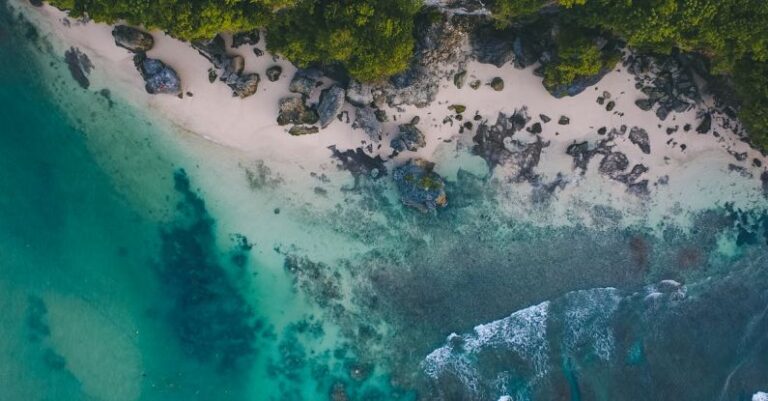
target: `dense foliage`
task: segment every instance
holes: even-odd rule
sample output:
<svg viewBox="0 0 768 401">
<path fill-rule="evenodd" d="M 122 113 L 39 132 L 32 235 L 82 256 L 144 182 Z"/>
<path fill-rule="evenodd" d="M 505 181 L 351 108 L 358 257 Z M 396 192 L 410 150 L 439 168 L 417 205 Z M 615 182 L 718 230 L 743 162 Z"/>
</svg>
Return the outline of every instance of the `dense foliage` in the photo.
<svg viewBox="0 0 768 401">
<path fill-rule="evenodd" d="M 611 69 L 619 61 L 619 55 L 609 50 L 600 47 L 588 30 L 581 29 L 570 26 L 564 26 L 557 34 L 555 50 L 555 59 L 544 67 L 544 85 L 548 88 L 553 88 L 560 85 L 567 85 L 580 78 L 594 76 Z"/>
<path fill-rule="evenodd" d="M 412 55 L 413 47 L 413 25 L 414 17 L 420 6 L 416 0 L 336 0 L 334 1 L 311 1 L 303 3 L 294 9 L 283 12 L 270 27 L 269 47 L 302 67 L 317 61 L 330 62 L 338 62 L 346 66 L 352 76 L 365 81 L 369 81 L 392 75 L 405 69 Z"/>
</svg>

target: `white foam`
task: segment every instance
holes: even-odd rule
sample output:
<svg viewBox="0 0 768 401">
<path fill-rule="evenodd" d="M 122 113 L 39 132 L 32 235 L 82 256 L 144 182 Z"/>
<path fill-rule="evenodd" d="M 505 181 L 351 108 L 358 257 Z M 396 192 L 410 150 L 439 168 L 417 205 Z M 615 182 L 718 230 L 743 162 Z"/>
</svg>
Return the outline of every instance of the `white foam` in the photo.
<svg viewBox="0 0 768 401">
<path fill-rule="evenodd" d="M 752 397 L 752 401 L 768 401 L 768 393 L 764 392 L 761 392 L 763 391 L 755 393 Z"/>
</svg>

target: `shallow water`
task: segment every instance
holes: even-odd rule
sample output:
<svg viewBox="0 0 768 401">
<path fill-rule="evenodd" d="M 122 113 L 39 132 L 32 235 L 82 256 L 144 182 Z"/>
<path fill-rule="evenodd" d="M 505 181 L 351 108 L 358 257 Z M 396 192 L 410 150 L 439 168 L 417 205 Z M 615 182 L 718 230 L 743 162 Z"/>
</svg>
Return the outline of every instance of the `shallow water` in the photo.
<svg viewBox="0 0 768 401">
<path fill-rule="evenodd" d="M 451 206 L 435 217 L 402 209 L 388 179 L 353 181 L 345 171 L 328 170 L 326 180 L 205 143 L 97 88 L 82 91 L 69 77 L 60 51 L 0 5 L 0 296 L 0 400 L 278 400 L 359 399 L 528 400 L 702 399 L 745 400 L 768 387 L 768 222 L 763 206 L 747 211 L 718 206 L 696 216 L 692 227 L 621 225 L 623 211 L 604 205 L 585 211 L 601 224 L 560 226 L 520 221 L 503 213 L 505 184 L 461 172 L 450 186 Z M 316 185 L 328 189 L 323 197 L 314 192 Z"/>
</svg>

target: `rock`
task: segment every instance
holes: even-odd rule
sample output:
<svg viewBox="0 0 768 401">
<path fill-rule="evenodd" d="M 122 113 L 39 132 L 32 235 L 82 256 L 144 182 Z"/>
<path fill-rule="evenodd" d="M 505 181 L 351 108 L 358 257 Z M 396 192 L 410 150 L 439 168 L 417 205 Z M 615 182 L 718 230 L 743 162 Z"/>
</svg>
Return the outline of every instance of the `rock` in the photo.
<svg viewBox="0 0 768 401">
<path fill-rule="evenodd" d="M 302 136 L 306 135 L 315 134 L 319 132 L 319 128 L 315 126 L 294 125 L 296 126 L 290 127 L 289 134 L 293 136 Z"/>
<path fill-rule="evenodd" d="M 468 85 L 474 90 L 478 90 L 481 85 L 481 81 L 479 80 L 474 80 Z"/>
<path fill-rule="evenodd" d="M 540 134 L 542 131 L 542 124 L 537 122 L 527 129 L 528 131 L 529 132 L 533 134 Z"/>
<path fill-rule="evenodd" d="M 374 141 L 380 141 L 383 134 L 383 131 L 381 123 L 376 117 L 375 110 L 371 107 L 360 107 L 355 110 L 355 119 L 353 123 L 353 128 L 357 128 L 361 129 Z"/>
<path fill-rule="evenodd" d="M 83 53 L 77 48 L 72 47 L 65 52 L 65 60 L 71 75 L 80 86 L 85 89 L 89 89 L 90 83 L 88 76 L 93 68 L 93 65 L 87 55 Z"/>
<path fill-rule="evenodd" d="M 610 112 L 611 111 L 613 111 L 616 105 L 617 104 L 613 101 L 609 101 L 606 106 L 606 110 Z"/>
<path fill-rule="evenodd" d="M 260 38 L 260 34 L 259 30 L 251 30 L 253 31 L 242 32 L 234 34 L 233 37 L 232 47 L 237 48 L 243 45 L 255 45 L 259 42 Z"/>
<path fill-rule="evenodd" d="M 470 36 L 470 44 L 472 48 L 472 56 L 479 62 L 485 64 L 492 64 L 500 68 L 515 58 L 514 48 L 515 34 L 511 29 L 499 30 L 489 25 L 484 25 L 473 31 Z"/>
<path fill-rule="evenodd" d="M 639 147 L 644 154 L 650 154 L 651 150 L 649 136 L 646 130 L 638 127 L 634 127 L 630 130 L 629 137 L 631 142 Z"/>
<path fill-rule="evenodd" d="M 569 125 L 570 123 L 570 118 L 566 116 L 561 116 L 558 121 L 558 124 L 561 125 Z"/>
<path fill-rule="evenodd" d="M 226 55 L 226 48 L 224 38 L 220 35 L 216 35 L 212 40 L 198 40 L 192 42 L 192 46 L 203 56 L 213 63 L 218 68 L 219 59 Z"/>
<path fill-rule="evenodd" d="M 460 71 L 454 75 L 453 80 L 454 84 L 458 89 L 462 89 L 466 82 L 467 74 L 466 70 L 462 70 Z"/>
<path fill-rule="evenodd" d="M 611 176 L 614 176 L 618 173 L 625 171 L 629 165 L 629 161 L 625 154 L 618 152 L 612 152 L 605 156 L 601 162 L 599 168 L 600 173 Z"/>
<path fill-rule="evenodd" d="M 218 58 L 218 62 L 216 63 L 216 67 L 222 69 L 219 79 L 229 84 L 237 80 L 242 73 L 245 65 L 244 58 L 238 55 L 231 56 L 225 56 Z"/>
<path fill-rule="evenodd" d="M 707 113 L 703 116 L 702 120 L 698 126 L 697 125 L 696 131 L 700 134 L 704 134 L 708 133 L 711 129 L 712 121 L 712 117 L 711 113 Z"/>
<path fill-rule="evenodd" d="M 636 164 L 632 169 L 630 173 L 626 174 L 617 175 L 612 178 L 616 179 L 616 180 L 626 184 L 631 184 L 637 182 L 637 181 L 641 175 L 649 171 L 648 167 L 641 164 Z"/>
<path fill-rule="evenodd" d="M 366 176 L 375 180 L 387 175 L 387 170 L 384 160 L 380 156 L 372 157 L 366 154 L 362 148 L 357 148 L 354 150 L 347 150 L 343 152 L 339 151 L 334 145 L 329 147 L 333 154 L 333 157 L 341 163 L 341 167 L 349 171 L 356 178 Z"/>
<path fill-rule="evenodd" d="M 318 115 L 316 111 L 306 106 L 303 98 L 299 97 L 285 97 L 280 100 L 279 105 L 279 114 L 277 118 L 277 123 L 280 125 L 295 124 L 307 124 L 309 125 L 317 123 L 319 119 Z"/>
<path fill-rule="evenodd" d="M 257 57 L 262 57 L 264 55 L 264 51 L 258 48 L 254 47 L 253 50 L 254 55 Z"/>
<path fill-rule="evenodd" d="M 275 66 L 269 67 L 266 71 L 266 75 L 267 79 L 271 82 L 275 82 L 278 81 L 282 73 L 282 67 L 277 65 Z"/>
<path fill-rule="evenodd" d="M 43 0 L 29 0 L 30 4 L 35 7 L 42 7 L 44 4 Z"/>
<path fill-rule="evenodd" d="M 376 109 L 374 112 L 376 117 L 379 122 L 383 123 L 388 121 L 388 117 L 385 111 L 380 109 Z"/>
<path fill-rule="evenodd" d="M 395 150 L 399 152 L 407 151 L 415 151 L 422 147 L 426 146 L 426 136 L 416 127 L 416 123 L 412 122 L 408 124 L 401 124 L 399 127 L 399 134 L 390 142 L 390 146 Z"/>
<path fill-rule="evenodd" d="M 214 83 L 218 77 L 218 74 L 214 68 L 209 68 L 208 73 L 208 79 L 210 83 Z"/>
<path fill-rule="evenodd" d="M 763 171 L 760 177 L 761 183 L 762 181 L 762 187 L 763 193 L 767 198 L 768 196 L 768 170 L 764 171 Z"/>
<path fill-rule="evenodd" d="M 154 45 L 154 39 L 150 34 L 135 28 L 124 25 L 118 25 L 111 31 L 116 45 L 135 53 L 142 52 L 146 52 L 152 49 Z"/>
<path fill-rule="evenodd" d="M 545 84 L 545 89 L 553 96 L 557 98 L 562 98 L 568 96 L 575 96 L 581 93 L 589 87 L 597 84 L 610 70 L 606 68 L 600 71 L 599 73 L 592 76 L 582 77 L 577 78 L 572 82 L 568 84 L 563 84 L 551 86 Z"/>
<path fill-rule="evenodd" d="M 148 93 L 153 94 L 163 94 L 180 95 L 182 92 L 181 81 L 174 69 L 168 66 L 159 60 L 146 57 L 145 53 L 138 53 L 134 58 L 134 63 L 145 82 L 145 88 Z"/>
<path fill-rule="evenodd" d="M 331 87 L 322 91 L 318 107 L 319 121 L 322 128 L 326 128 L 334 119 L 344 106 L 345 98 L 345 93 L 344 89 L 337 85 Z"/>
<path fill-rule="evenodd" d="M 425 213 L 434 211 L 447 205 L 447 196 L 445 190 L 445 182 L 437 173 L 433 172 L 434 164 L 420 159 L 412 159 L 402 166 L 395 168 L 392 175 L 397 187 L 404 205 L 414 208 Z"/>
<path fill-rule="evenodd" d="M 496 78 L 493 78 L 490 84 L 491 88 L 492 88 L 496 91 L 502 91 L 504 88 L 504 83 L 503 79 L 499 77 L 494 77 Z"/>
<path fill-rule="evenodd" d="M 670 110 L 665 106 L 663 105 L 656 109 L 656 115 L 660 120 L 665 121 L 668 116 L 670 112 Z"/>
<path fill-rule="evenodd" d="M 308 70 L 298 70 L 292 79 L 289 85 L 289 90 L 292 92 L 301 94 L 306 96 L 310 96 L 312 92 L 315 88 L 317 86 L 318 78 L 314 73 L 314 71 Z"/>
<path fill-rule="evenodd" d="M 371 105 L 374 101 L 371 85 L 362 83 L 355 81 L 350 81 L 347 87 L 346 97 L 348 101 L 352 104 L 357 107 L 363 107 Z"/>
<path fill-rule="evenodd" d="M 539 117 L 541 121 L 545 124 L 551 121 L 551 118 L 548 116 L 544 114 L 540 114 Z"/>
<path fill-rule="evenodd" d="M 450 106 L 449 105 L 448 109 L 453 111 L 458 114 L 461 114 L 465 112 L 466 110 L 466 106 L 459 104 L 454 104 Z"/>
<path fill-rule="evenodd" d="M 256 73 L 252 73 L 239 76 L 228 84 L 233 91 L 233 95 L 243 98 L 253 95 L 258 90 L 258 86 L 260 82 L 260 75 Z"/>
<path fill-rule="evenodd" d="M 628 193 L 633 194 L 637 196 L 644 197 L 649 194 L 648 186 L 649 180 L 644 180 L 629 184 L 627 190 Z"/>
</svg>

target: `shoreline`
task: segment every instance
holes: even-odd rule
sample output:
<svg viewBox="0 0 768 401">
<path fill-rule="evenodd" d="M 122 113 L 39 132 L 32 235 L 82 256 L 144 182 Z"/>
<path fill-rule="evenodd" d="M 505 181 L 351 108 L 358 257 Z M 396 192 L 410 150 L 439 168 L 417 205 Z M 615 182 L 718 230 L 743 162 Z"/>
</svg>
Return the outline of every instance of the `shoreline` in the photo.
<svg viewBox="0 0 768 401">
<path fill-rule="evenodd" d="M 334 162 L 328 147 L 335 146 L 341 151 L 365 148 L 372 157 L 381 156 L 390 168 L 416 157 L 436 162 L 436 172 L 454 182 L 460 169 L 496 182 L 507 199 L 508 216 L 543 225 L 591 224 L 589 215 L 573 216 L 572 204 L 610 204 L 621 210 L 632 210 L 624 224 L 646 224 L 653 226 L 672 220 L 684 227 L 693 213 L 730 202 L 745 207 L 762 203 L 761 180 L 766 158 L 729 129 L 724 129 L 722 119 L 713 119 L 713 128 L 719 135 L 684 132 L 681 127 L 688 124 L 695 128 L 700 122 L 697 114 L 712 107 L 714 100 L 708 97 L 692 111 L 671 114 L 663 123 L 650 111 L 642 111 L 633 103 L 644 96 L 634 85 L 634 77 L 620 64 L 597 84 L 577 96 L 558 99 L 551 96 L 533 73 L 534 66 L 520 71 L 507 64 L 500 68 L 470 60 L 464 68 L 468 81 L 481 80 L 479 89 L 458 88 L 448 79 L 441 79 L 436 99 L 426 107 L 404 106 L 381 106 L 388 116 L 383 140 L 376 144 L 363 131 L 337 119 L 317 134 L 294 137 L 276 123 L 279 98 L 293 95 L 287 87 L 297 69 L 289 61 L 266 54 L 258 58 L 249 46 L 231 49 L 231 36 L 224 35 L 228 54 L 240 54 L 245 60 L 245 73 L 255 72 L 262 76 L 257 93 L 245 99 L 234 97 L 224 82 L 208 82 L 208 72 L 212 64 L 188 43 L 181 42 L 159 32 L 152 32 L 156 44 L 146 55 L 162 60 L 177 71 L 183 86 L 184 98 L 144 93 L 142 80 L 132 63 L 132 54 L 114 44 L 110 26 L 94 22 L 82 23 L 66 19 L 65 13 L 45 4 L 41 9 L 20 3 L 18 7 L 45 33 L 53 36 L 65 47 L 72 46 L 87 54 L 95 67 L 90 77 L 96 87 L 106 87 L 138 108 L 170 122 L 178 131 L 192 134 L 241 154 L 244 159 L 263 160 L 276 167 L 333 175 L 348 184 L 352 178 L 333 167 Z M 540 139 L 544 144 L 535 167 L 536 181 L 520 182 L 518 164 L 496 166 L 491 173 L 485 160 L 472 153 L 473 137 L 481 124 L 493 125 L 500 112 L 508 116 L 525 107 L 531 124 L 540 123 L 541 133 L 519 132 L 515 138 L 523 148 Z M 610 140 L 609 151 L 625 154 L 630 166 L 641 165 L 647 169 L 639 178 L 647 182 L 648 195 L 630 194 L 627 186 L 598 172 L 598 160 L 592 160 L 584 172 L 574 169 L 574 158 L 566 153 L 571 145 L 585 141 L 593 146 L 606 138 L 604 132 L 624 126 L 647 130 L 651 152 L 645 153 L 623 133 Z M 420 116 L 419 128 L 427 141 L 423 148 L 392 157 L 388 141 L 397 133 L 398 125 Z M 471 130 L 464 133 L 449 106 L 456 104 L 466 106 L 465 117 L 480 116 Z M 265 79 L 264 70 L 278 64 L 283 72 L 277 83 Z M 530 197 L 542 187 L 548 187 L 544 211 Z M 607 91 L 616 107 L 610 112 L 595 100 Z M 503 91 L 495 91 L 487 85 L 496 76 L 505 82 Z M 345 101 L 343 108 L 353 121 L 356 107 Z M 319 90 L 328 86 L 330 81 L 324 78 L 322 87 L 314 90 L 310 102 L 316 102 Z M 557 124 L 561 115 L 571 119 L 567 125 Z M 540 120 L 540 113 L 552 119 L 548 124 Z M 459 66 L 443 65 L 447 70 L 458 70 Z M 667 130 L 674 125 L 679 128 L 671 135 Z M 264 38 L 255 46 L 264 49 Z"/>
</svg>

